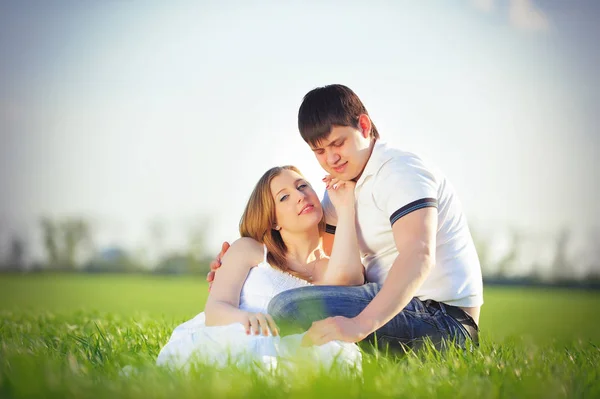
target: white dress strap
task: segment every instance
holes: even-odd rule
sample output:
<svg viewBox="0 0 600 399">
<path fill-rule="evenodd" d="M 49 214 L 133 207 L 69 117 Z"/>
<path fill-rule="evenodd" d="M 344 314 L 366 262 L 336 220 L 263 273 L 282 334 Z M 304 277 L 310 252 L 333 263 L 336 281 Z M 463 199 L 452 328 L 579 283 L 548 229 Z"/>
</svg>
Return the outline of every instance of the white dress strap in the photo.
<svg viewBox="0 0 600 399">
<path fill-rule="evenodd" d="M 267 255 L 268 253 L 266 244 L 263 244 L 264 250 L 264 254 L 263 263 L 267 263 Z"/>
</svg>

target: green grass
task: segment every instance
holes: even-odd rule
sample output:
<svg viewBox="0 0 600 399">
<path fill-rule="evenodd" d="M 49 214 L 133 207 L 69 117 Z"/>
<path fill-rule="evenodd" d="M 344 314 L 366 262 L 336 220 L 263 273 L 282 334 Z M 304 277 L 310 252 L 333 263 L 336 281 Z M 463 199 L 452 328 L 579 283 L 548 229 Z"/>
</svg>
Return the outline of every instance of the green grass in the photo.
<svg viewBox="0 0 600 399">
<path fill-rule="evenodd" d="M 309 366 L 288 377 L 265 377 L 254 371 L 230 369 L 222 371 L 200 366 L 186 374 L 166 371 L 154 365 L 155 358 L 176 325 L 202 311 L 208 288 L 201 277 L 48 275 L 0 275 L 0 397 L 140 397 L 283 397 L 287 398 L 322 397 L 487 397 L 599 397 L 600 329 L 596 319 L 600 302 L 600 293 L 558 289 L 486 288 L 481 320 L 483 334 L 482 347 L 472 353 L 453 350 L 443 353 L 428 350 L 396 359 L 382 355 L 365 354 L 362 378 L 351 378 L 335 372 L 322 372 Z M 137 372 L 128 376 L 120 372 L 126 365 L 133 365 Z"/>
</svg>

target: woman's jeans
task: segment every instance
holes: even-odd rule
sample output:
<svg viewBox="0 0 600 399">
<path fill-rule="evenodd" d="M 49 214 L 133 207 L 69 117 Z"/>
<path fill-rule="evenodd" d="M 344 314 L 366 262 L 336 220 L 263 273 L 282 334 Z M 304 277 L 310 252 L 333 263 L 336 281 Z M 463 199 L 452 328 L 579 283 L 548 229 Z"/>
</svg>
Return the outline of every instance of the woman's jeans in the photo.
<svg viewBox="0 0 600 399">
<path fill-rule="evenodd" d="M 451 341 L 463 348 L 467 348 L 467 342 L 478 344 L 477 337 L 478 328 L 472 318 L 459 308 L 430 300 L 422 301 L 414 297 L 406 307 L 389 322 L 367 337 L 367 341 L 381 349 L 394 351 L 408 348 L 417 349 L 428 339 L 439 350 Z M 381 284 L 368 283 L 361 286 L 312 286 L 288 290 L 277 295 L 270 301 L 268 312 L 275 320 L 284 334 L 306 331 L 313 322 L 334 316 L 355 317 L 368 305 L 381 289 Z"/>
</svg>

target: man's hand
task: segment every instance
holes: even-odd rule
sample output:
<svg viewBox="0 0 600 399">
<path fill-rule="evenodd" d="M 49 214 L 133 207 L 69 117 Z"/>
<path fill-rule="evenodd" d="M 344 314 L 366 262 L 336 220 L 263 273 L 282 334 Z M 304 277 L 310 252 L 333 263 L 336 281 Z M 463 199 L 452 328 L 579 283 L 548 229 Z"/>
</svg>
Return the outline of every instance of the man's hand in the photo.
<svg viewBox="0 0 600 399">
<path fill-rule="evenodd" d="M 229 249 L 230 245 L 227 241 L 222 244 L 222 248 L 221 251 L 214 260 L 210 263 L 210 270 L 208 274 L 207 275 L 206 280 L 209 284 L 209 291 L 211 290 L 212 284 L 214 280 L 216 270 L 221 266 L 221 261 L 226 251 Z"/>
<path fill-rule="evenodd" d="M 331 341 L 336 340 L 355 343 L 364 339 L 371 332 L 362 326 L 353 318 L 348 318 L 341 316 L 337 316 L 314 322 L 302 339 L 302 345 L 305 346 L 315 345 L 319 346 Z"/>
</svg>

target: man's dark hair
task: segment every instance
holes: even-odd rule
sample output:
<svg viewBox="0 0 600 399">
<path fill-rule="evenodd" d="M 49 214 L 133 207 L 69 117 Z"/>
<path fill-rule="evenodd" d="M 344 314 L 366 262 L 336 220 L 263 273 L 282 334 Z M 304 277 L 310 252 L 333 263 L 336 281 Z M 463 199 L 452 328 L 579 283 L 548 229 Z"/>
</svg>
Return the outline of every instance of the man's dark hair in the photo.
<svg viewBox="0 0 600 399">
<path fill-rule="evenodd" d="M 298 128 L 304 141 L 312 146 L 316 146 L 331 133 L 333 126 L 350 126 L 358 129 L 358 119 L 361 114 L 368 114 L 367 110 L 357 95 L 349 88 L 343 85 L 337 84 L 333 84 L 322 87 L 316 88 L 307 93 L 304 97 L 298 113 Z M 372 138 L 379 139 L 379 134 L 374 124 L 371 120 L 372 125 L 371 134 Z"/>
</svg>

